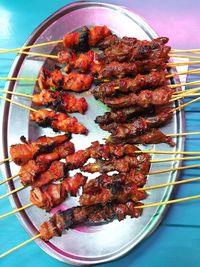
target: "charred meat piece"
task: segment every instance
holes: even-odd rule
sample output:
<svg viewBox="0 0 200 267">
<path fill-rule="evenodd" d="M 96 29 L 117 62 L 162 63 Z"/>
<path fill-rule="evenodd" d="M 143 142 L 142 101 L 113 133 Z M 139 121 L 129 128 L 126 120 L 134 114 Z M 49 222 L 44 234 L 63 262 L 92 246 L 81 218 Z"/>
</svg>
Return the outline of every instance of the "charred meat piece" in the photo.
<svg viewBox="0 0 200 267">
<path fill-rule="evenodd" d="M 124 63 L 115 62 L 115 61 L 108 64 L 105 64 L 98 72 L 98 79 L 113 78 L 117 77 L 118 78 L 122 78 L 127 76 L 131 76 L 133 77 L 137 75 L 138 74 L 146 74 L 152 71 L 153 70 L 158 70 L 160 71 L 165 69 L 166 67 L 166 63 L 161 59 L 156 59 L 158 60 L 152 59 L 154 60 L 148 60 L 138 61 L 131 63 L 124 62 Z"/>
<path fill-rule="evenodd" d="M 76 169 L 81 167 L 86 163 L 90 156 L 87 150 L 80 150 L 78 151 L 73 154 L 67 156 L 66 159 L 66 163 L 68 167 L 69 171 L 70 170 Z"/>
<path fill-rule="evenodd" d="M 61 182 L 56 184 L 51 184 L 43 188 L 38 187 L 34 188 L 30 191 L 30 200 L 34 205 L 47 211 L 49 211 L 54 207 L 55 207 L 63 202 L 69 194 L 70 195 L 75 196 L 77 193 L 79 188 L 84 185 L 86 181 L 86 177 L 79 173 L 77 173 L 73 178 L 69 177 L 63 178 L 65 179 Z"/>
<path fill-rule="evenodd" d="M 83 27 L 82 27 L 80 31 L 73 32 L 65 35 L 63 39 L 63 43 L 65 48 L 71 48 L 80 51 L 84 51 L 88 50 L 88 39 L 89 29 L 85 26 Z"/>
<path fill-rule="evenodd" d="M 51 72 L 43 68 L 41 70 L 38 79 L 38 83 L 41 90 L 51 88 L 51 87 L 55 88 L 59 90 L 63 90 L 62 89 L 76 92 L 80 92 L 88 90 L 90 88 L 93 81 L 93 76 L 88 74 L 81 74 L 76 72 L 72 72 L 66 75 L 63 75 L 59 67 L 56 66 L 54 71 Z M 48 73 L 48 75 L 47 75 L 43 73 Z"/>
<path fill-rule="evenodd" d="M 171 112 L 171 108 L 165 108 L 158 113 L 153 116 L 145 117 L 139 117 L 131 122 L 127 123 L 120 123 L 122 124 L 113 123 L 109 125 L 101 125 L 102 129 L 110 131 L 112 134 L 112 138 L 124 139 L 143 134 L 152 128 L 154 128 L 165 125 L 168 122 L 172 119 L 173 113 Z"/>
<path fill-rule="evenodd" d="M 67 168 L 66 164 L 63 163 L 59 161 L 56 161 L 52 162 L 48 170 L 40 174 L 35 180 L 32 184 L 28 184 L 31 185 L 33 187 L 40 187 L 42 186 L 50 183 L 61 179 L 65 177 L 67 173 L 68 168 Z"/>
<path fill-rule="evenodd" d="M 82 171 L 84 172 L 95 173 L 95 172 L 106 173 L 112 171 L 116 171 L 120 172 L 125 173 L 129 172 L 132 168 L 139 168 L 139 160 L 137 156 L 125 156 L 121 158 L 112 158 L 108 160 L 105 160 L 97 159 L 95 163 L 89 163 L 81 168 Z"/>
<path fill-rule="evenodd" d="M 82 97 L 78 99 L 73 95 L 66 92 L 57 92 L 50 90 L 46 90 L 44 89 L 38 94 L 33 95 L 32 102 L 35 104 L 39 105 L 43 105 L 50 108 L 56 110 L 54 111 L 59 111 L 69 113 L 78 112 L 82 114 L 84 114 L 88 107 L 86 100 Z"/>
<path fill-rule="evenodd" d="M 111 221 L 116 218 L 120 221 L 124 219 L 127 216 L 131 216 L 131 218 L 136 218 L 140 217 L 142 213 L 142 209 L 134 207 L 138 207 L 142 205 L 140 202 L 136 203 L 132 201 L 128 202 L 124 204 L 113 203 L 114 202 L 103 205 L 100 204 L 88 206 L 79 206 L 71 208 L 63 212 L 59 212 L 53 215 L 50 220 L 45 222 L 41 225 L 39 229 L 42 239 L 46 241 L 50 240 L 54 236 L 61 236 L 64 229 L 67 229 L 77 225 L 84 224 L 99 223 Z"/>
<path fill-rule="evenodd" d="M 124 95 L 117 97 L 106 97 L 101 99 L 102 102 L 112 109 L 122 108 L 134 106 L 139 106 L 145 109 L 149 108 L 153 106 L 163 106 L 170 103 L 169 102 L 173 93 L 173 89 L 167 86 L 163 86 L 158 88 L 153 91 L 149 90 L 143 90 L 138 93 L 139 94 L 132 93 L 125 95 Z"/>
<path fill-rule="evenodd" d="M 100 192 L 104 188 L 109 188 L 112 183 L 126 184 L 130 183 L 134 183 L 137 187 L 141 187 L 145 185 L 146 181 L 146 176 L 139 171 L 134 170 L 136 169 L 130 169 L 132 170 L 128 173 L 122 174 L 124 173 L 116 174 L 111 175 L 113 176 L 106 175 L 108 174 L 103 174 L 94 179 L 89 180 L 83 187 L 83 194 L 93 194 L 93 195 Z"/>
<path fill-rule="evenodd" d="M 71 134 L 64 134 L 66 135 L 61 135 L 53 137 L 49 137 L 43 136 L 40 137 L 34 141 L 30 142 L 26 141 L 25 137 L 21 137 L 21 140 L 25 143 L 23 144 L 16 144 L 11 146 L 10 149 L 10 153 L 12 160 L 16 163 L 14 164 L 20 165 L 20 166 L 25 164 L 30 160 L 35 159 L 39 154 L 44 153 L 50 152 L 57 146 L 67 141 L 71 138 Z"/>
<path fill-rule="evenodd" d="M 85 26 L 81 28 L 82 29 L 78 32 L 76 32 L 70 33 L 65 35 L 63 39 L 64 47 L 67 48 L 72 48 L 79 51 L 87 51 L 90 47 L 94 47 L 101 41 L 106 37 L 111 34 L 111 31 L 106 27 L 108 26 L 96 26 L 92 27 L 89 29 Z"/>
<path fill-rule="evenodd" d="M 49 165 L 45 163 L 39 163 L 33 160 L 29 160 L 28 162 L 21 167 L 19 172 L 20 182 L 25 186 L 32 184 L 33 184 L 36 179 L 37 179 L 38 175 L 46 171 L 49 167 Z"/>
<path fill-rule="evenodd" d="M 109 124 L 115 122 L 115 121 L 120 122 L 125 122 L 130 119 L 133 118 L 138 115 L 149 113 L 151 114 L 152 113 L 152 109 L 146 109 L 139 106 L 130 106 L 132 107 L 122 108 L 121 109 L 114 111 L 110 112 L 106 112 L 104 115 L 96 117 L 95 122 L 99 124 Z"/>
<path fill-rule="evenodd" d="M 63 159 L 64 158 L 69 155 L 74 153 L 75 151 L 74 144 L 71 142 L 68 141 L 60 145 L 55 148 L 54 148 L 52 152 L 46 154 L 42 154 L 38 156 L 37 155 L 36 161 L 38 162 L 49 163 L 55 160 Z"/>
<path fill-rule="evenodd" d="M 101 58 L 105 60 L 103 61 L 110 62 L 114 61 L 123 62 L 133 62 L 139 60 L 149 59 L 153 59 L 157 58 L 160 59 L 162 58 L 164 62 L 167 62 L 169 58 L 169 53 L 171 49 L 171 47 L 164 45 L 160 45 L 155 49 L 153 49 L 151 44 L 148 44 L 144 45 L 144 44 L 132 46 L 120 42 L 119 44 L 113 45 L 105 50 L 103 57 L 101 54 Z"/>
<path fill-rule="evenodd" d="M 168 144 L 173 147 L 175 146 L 175 144 L 170 136 L 167 136 L 158 129 L 152 128 L 154 129 L 151 129 L 147 132 L 144 134 L 128 138 L 124 139 L 125 140 L 114 138 L 111 135 L 108 139 L 108 142 L 124 144 L 157 144 L 164 143 Z"/>
<path fill-rule="evenodd" d="M 154 71 L 150 73 L 145 75 L 141 75 L 139 74 L 134 78 L 124 78 L 112 81 L 108 83 L 105 83 L 94 89 L 93 92 L 95 98 L 99 98 L 102 99 L 107 96 L 111 96 L 116 94 L 117 93 L 121 92 L 123 93 L 132 92 L 136 93 L 142 90 L 142 89 L 146 89 L 149 87 L 153 89 L 162 86 L 166 84 L 165 72 L 163 71 L 158 72 Z"/>
<path fill-rule="evenodd" d="M 104 188 L 100 191 L 102 192 L 93 195 L 89 194 L 84 194 L 80 196 L 80 205 L 92 205 L 97 204 L 99 203 L 104 204 L 111 201 L 116 201 L 121 203 L 125 203 L 130 200 L 137 202 L 141 200 L 146 198 L 147 194 L 143 191 L 138 191 L 138 189 L 136 185 L 132 183 L 124 185 L 121 184 L 117 182 L 113 182 L 113 183 L 108 186 L 110 187 Z"/>
<path fill-rule="evenodd" d="M 30 120 L 35 121 L 39 126 L 46 127 L 50 127 L 56 132 L 60 131 L 77 134 L 87 134 L 88 132 L 87 128 L 83 125 L 77 122 L 79 121 L 74 117 L 70 117 L 68 116 L 64 113 L 55 113 L 54 111 L 44 110 L 37 110 L 37 112 L 31 112 L 30 115 Z"/>
</svg>

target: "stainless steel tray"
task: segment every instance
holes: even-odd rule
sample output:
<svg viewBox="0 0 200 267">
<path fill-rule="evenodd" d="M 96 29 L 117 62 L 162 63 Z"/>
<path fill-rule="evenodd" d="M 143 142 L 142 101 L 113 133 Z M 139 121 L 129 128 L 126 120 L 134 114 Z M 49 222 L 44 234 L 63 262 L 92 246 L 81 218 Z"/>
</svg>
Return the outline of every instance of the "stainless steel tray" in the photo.
<svg viewBox="0 0 200 267">
<path fill-rule="evenodd" d="M 158 226 L 164 215 L 166 210 L 165 206 L 146 209 L 140 219 L 132 219 L 128 218 L 121 222 L 116 221 L 102 225 L 87 227 L 79 227 L 68 231 L 59 238 L 54 238 L 46 243 L 39 239 L 34 241 L 47 253 L 61 261 L 77 265 L 86 265 L 106 262 L 117 258 L 123 255 L 132 249 L 152 232 Z M 42 23 L 29 38 L 25 45 L 29 45 L 53 40 L 62 39 L 63 35 L 79 28 L 84 25 L 106 25 L 120 36 L 132 36 L 142 39 L 151 39 L 158 36 L 143 19 L 128 9 L 113 5 L 101 3 L 89 2 L 79 2 L 64 7 L 55 13 Z M 2 135 L 1 142 L 3 150 L 1 157 L 9 157 L 9 148 L 11 144 L 18 143 L 21 135 L 23 135 L 30 139 L 36 139 L 40 134 L 53 135 L 55 134 L 49 129 L 40 128 L 30 123 L 28 118 L 30 113 L 26 110 L 6 102 L 2 107 Z M 90 145 L 91 141 L 100 140 L 108 135 L 94 123 L 95 116 L 105 113 L 106 108 L 92 97 L 88 92 L 81 94 L 86 97 L 89 104 L 89 110 L 84 116 L 77 114 L 75 116 L 90 129 L 88 137 L 79 135 L 73 136 L 72 141 L 75 143 L 76 149 L 84 148 Z M 37 77 L 41 66 L 44 65 L 51 65 L 53 61 L 30 56 L 18 55 L 13 64 L 10 76 L 25 77 Z M 19 220 L 25 229 L 31 236 L 36 234 L 38 228 L 41 223 L 49 218 L 49 214 L 34 207 L 32 207 L 18 214 Z M 184 127 L 184 122 L 183 111 L 175 113 L 172 122 L 162 129 L 166 133 L 179 133 L 183 131 Z M 149 203 L 161 201 L 169 199 L 172 193 L 173 187 L 151 191 L 144 203 Z M 13 208 L 18 208 L 29 203 L 29 188 L 11 196 L 10 200 Z M 19 92 L 32 93 L 34 89 L 34 83 L 28 82 L 9 82 L 6 86 L 8 90 Z M 170 172 L 165 174 L 155 175 L 148 177 L 148 185 L 158 184 L 164 182 L 166 183 L 177 179 L 178 172 Z M 164 144 L 156 145 L 152 145 L 145 147 L 150 149 L 172 151 L 180 151 L 184 149 L 184 138 L 176 138 L 176 148 L 171 148 Z M 18 173 L 19 168 L 15 165 L 11 163 L 3 166 L 2 169 L 5 178 Z M 151 171 L 176 167 L 181 163 L 173 161 L 160 164 L 152 164 Z M 70 198 L 57 208 L 53 209 L 52 213 L 59 209 L 64 209 L 78 204 L 77 198 Z M 55 47 L 53 45 L 32 49 L 31 51 L 50 54 Z M 16 101 L 30 106 L 31 102 L 24 98 L 15 96 L 11 98 Z M 8 189 L 11 190 L 21 185 L 18 179 L 17 179 L 8 183 Z M 170 156 L 158 155 L 151 158 L 159 158 L 170 157 Z"/>
</svg>

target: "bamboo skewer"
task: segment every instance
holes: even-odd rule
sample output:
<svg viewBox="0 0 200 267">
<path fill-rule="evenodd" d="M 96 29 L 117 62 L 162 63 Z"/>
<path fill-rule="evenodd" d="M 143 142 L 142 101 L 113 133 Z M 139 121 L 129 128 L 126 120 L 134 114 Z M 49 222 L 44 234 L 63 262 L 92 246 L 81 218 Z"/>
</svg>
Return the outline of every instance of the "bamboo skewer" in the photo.
<svg viewBox="0 0 200 267">
<path fill-rule="evenodd" d="M 182 62 L 168 63 L 167 64 L 168 67 L 185 66 L 183 65 L 199 65 L 200 63 L 200 61 L 185 61 L 187 62 Z"/>
<path fill-rule="evenodd" d="M 45 42 L 43 43 L 31 45 L 17 48 L 11 49 L 5 49 L 2 51 L 0 51 L 0 54 L 11 52 L 15 52 L 22 51 L 27 49 L 39 47 L 49 45 L 60 43 L 63 43 L 63 40 L 57 40 L 55 41 Z"/>
<path fill-rule="evenodd" d="M 177 181 L 166 183 L 161 184 L 157 185 L 149 186 L 141 188 L 138 188 L 138 191 L 146 191 L 154 189 L 158 189 L 160 188 L 169 186 L 174 185 L 183 184 L 192 182 L 196 181 L 200 181 L 200 177 L 196 177 L 198 178 L 193 178 Z M 17 209 L 13 210 L 10 212 L 6 213 L 2 215 L 0 215 L 0 219 L 1 219 L 14 214 L 23 210 L 32 206 L 34 206 L 33 202 L 23 206 Z"/>
<path fill-rule="evenodd" d="M 29 110 L 34 112 L 38 112 L 38 110 L 32 108 L 22 104 L 14 101 L 8 98 L 0 96 L 0 98 L 9 102 L 13 104 L 17 105 L 21 107 Z"/>
<path fill-rule="evenodd" d="M 184 55 L 176 54 L 178 55 L 174 54 L 170 54 L 170 57 L 175 58 L 185 58 L 196 59 L 200 59 L 200 56 L 196 56 Z"/>
<path fill-rule="evenodd" d="M 177 107 L 171 110 L 170 112 L 172 112 L 183 109 L 185 107 L 195 102 L 200 101 L 200 97 L 196 98 L 192 100 Z"/>
<path fill-rule="evenodd" d="M 184 71 L 180 72 L 177 72 L 166 75 L 166 78 L 169 78 L 174 77 L 180 75 L 189 74 L 193 73 L 191 74 L 199 74 L 200 72 L 200 68 L 196 68 L 198 69 Z"/>
<path fill-rule="evenodd" d="M 1 185 L 19 176 L 17 175 L 19 174 L 12 176 L 4 180 L 0 181 L 0 185 Z"/>
<path fill-rule="evenodd" d="M 8 161 L 12 160 L 12 158 L 10 157 L 8 158 L 6 158 L 0 161 L 0 164 L 2 164 Z"/>
<path fill-rule="evenodd" d="M 176 53 L 200 53 L 200 49 L 171 49 L 171 52 Z"/>
<path fill-rule="evenodd" d="M 0 92 L 9 94 L 19 96 L 30 98 L 33 98 L 33 95 L 26 94 L 22 93 L 13 92 L 8 90 L 0 90 Z"/>
<path fill-rule="evenodd" d="M 4 80 L 19 81 L 36 81 L 39 79 L 34 78 L 20 77 L 0 77 L 0 80 Z"/>
<path fill-rule="evenodd" d="M 146 175 L 151 175 L 163 173 L 168 172 L 180 170 L 182 170 L 196 168 L 200 168 L 200 164 L 198 164 L 194 165 L 187 166 L 172 168 L 168 169 L 160 170 L 152 172 L 150 172 Z M 23 186 L 20 186 L 22 187 L 19 187 L 1 196 L 0 195 L 0 199 L 2 199 L 12 194 L 22 190 L 23 189 L 27 187 Z M 170 161 L 170 159 L 167 160 Z"/>
<path fill-rule="evenodd" d="M 186 132 L 188 133 L 183 133 L 169 134 L 165 135 L 167 136 L 176 137 L 180 137 L 178 136 L 182 137 L 180 136 L 194 135 L 200 134 L 200 132 Z"/>
<path fill-rule="evenodd" d="M 142 209 L 153 207 L 165 205 L 173 204 L 182 202 L 187 201 L 198 199 L 200 198 L 200 195 L 196 195 L 194 196 L 193 196 L 171 200 L 160 202 L 153 203 L 149 204 L 147 204 L 140 206 L 135 206 L 135 208 Z M 0 258 L 2 258 L 7 255 L 16 250 L 31 242 L 36 239 L 41 237 L 41 234 L 39 233 L 26 241 L 16 246 L 4 253 L 0 255 Z"/>
</svg>

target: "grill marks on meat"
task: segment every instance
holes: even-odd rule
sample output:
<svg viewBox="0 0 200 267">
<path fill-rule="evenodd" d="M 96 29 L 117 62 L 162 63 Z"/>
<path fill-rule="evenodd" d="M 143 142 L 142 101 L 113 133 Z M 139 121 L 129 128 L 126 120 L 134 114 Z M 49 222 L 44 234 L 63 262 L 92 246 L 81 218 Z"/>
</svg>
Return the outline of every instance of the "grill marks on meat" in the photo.
<svg viewBox="0 0 200 267">
<path fill-rule="evenodd" d="M 62 203 L 69 195 L 73 196 L 77 196 L 76 195 L 80 187 L 84 185 L 86 182 L 87 178 L 80 173 L 77 173 L 73 178 L 69 177 L 64 178 L 63 181 L 57 184 L 51 184 L 44 188 L 37 187 L 32 189 L 30 192 L 30 201 L 35 205 L 40 208 L 44 209 L 47 211 L 49 211 L 54 207 Z"/>
<path fill-rule="evenodd" d="M 131 46 L 122 42 L 120 43 L 112 46 L 105 49 L 104 53 L 102 57 L 103 58 L 104 58 L 106 62 L 118 61 L 119 62 L 133 62 L 139 60 L 149 59 L 162 58 L 164 62 L 167 62 L 169 58 L 169 53 L 171 49 L 171 47 L 164 45 L 157 45 L 157 47 L 155 47 L 153 43 L 149 44 L 146 44 L 141 42 L 141 44 L 137 43 L 136 44 L 135 46 Z"/>
<path fill-rule="evenodd" d="M 166 69 L 166 65 L 161 58 L 156 60 L 148 60 L 138 61 L 131 63 L 124 62 L 124 63 L 115 62 L 115 61 L 108 64 L 105 64 L 98 72 L 98 79 L 109 78 L 115 78 L 113 77 L 122 78 L 128 76 L 135 76 L 139 74 L 146 74 L 152 71 L 153 70 L 158 70 L 160 71 Z"/>
<path fill-rule="evenodd" d="M 149 129 L 159 127 L 166 124 L 166 123 L 172 119 L 173 113 L 171 112 L 171 108 L 165 108 L 153 116 L 145 117 L 139 117 L 131 122 L 127 123 L 119 123 L 121 124 L 114 123 L 107 125 L 100 125 L 102 129 L 107 130 L 112 133 L 112 137 L 114 138 L 121 139 L 129 138 L 135 136 L 140 135 L 148 131 Z"/>
<path fill-rule="evenodd" d="M 146 176 L 139 171 L 136 171 L 136 169 L 130 169 L 132 170 L 128 173 L 113 174 L 112 176 L 106 175 L 108 174 L 103 174 L 94 179 L 88 181 L 83 187 L 83 194 L 95 194 L 99 193 L 105 188 L 109 188 L 113 185 L 111 184 L 117 184 L 117 183 L 121 185 L 126 184 L 132 183 L 136 185 L 137 187 L 141 187 L 145 185 L 146 181 Z"/>
<path fill-rule="evenodd" d="M 101 101 L 105 104 L 112 109 L 126 108 L 127 107 L 137 106 L 141 107 L 145 109 L 149 108 L 153 106 L 159 106 L 168 104 L 171 98 L 174 90 L 167 86 L 163 86 L 159 88 L 158 88 L 153 91 L 149 90 L 144 90 L 139 93 L 140 94 L 131 93 L 127 95 L 123 95 L 119 97 L 109 97 L 101 98 Z"/>
<path fill-rule="evenodd" d="M 71 48 L 75 49 L 79 51 L 85 51 L 92 47 L 94 47 L 107 36 L 109 36 L 111 33 L 110 29 L 108 29 L 108 27 L 104 25 L 105 26 L 97 26 L 91 27 L 89 30 L 86 26 L 82 27 L 80 31 L 71 33 L 65 35 L 63 39 L 64 47 L 67 48 Z"/>
<path fill-rule="evenodd" d="M 88 132 L 87 128 L 83 125 L 77 122 L 79 121 L 74 117 L 70 117 L 68 116 L 64 113 L 57 113 L 53 111 L 45 110 L 37 110 L 37 112 L 31 112 L 30 115 L 30 120 L 35 121 L 39 126 L 46 127 L 50 127 L 56 132 L 60 131 L 77 134 L 85 134 L 85 136 Z"/>
<path fill-rule="evenodd" d="M 108 139 L 109 142 L 124 144 L 157 144 L 164 143 L 168 144 L 173 147 L 175 146 L 175 144 L 170 136 L 167 136 L 158 129 L 152 128 L 154 129 L 151 129 L 145 133 L 141 135 L 136 136 L 127 138 L 124 140 L 113 138 L 111 135 Z"/>
<path fill-rule="evenodd" d="M 81 168 L 82 171 L 92 173 L 98 172 L 102 173 L 106 173 L 112 171 L 116 171 L 120 172 L 125 173 L 129 172 L 133 168 L 141 170 L 142 173 L 147 173 L 149 168 L 149 159 L 148 155 L 130 156 L 129 157 L 128 155 L 121 158 L 112 158 L 108 160 L 103 160 L 97 159 L 95 163 L 90 163 L 82 167 Z M 143 156 L 147 156 L 146 158 Z M 145 166 L 142 165 L 146 164 L 145 165 Z"/>
<path fill-rule="evenodd" d="M 37 155 L 36 161 L 38 162 L 49 163 L 55 160 L 63 159 L 64 158 L 69 155 L 74 153 L 75 151 L 74 144 L 71 142 L 68 141 L 53 149 L 52 153 L 42 154 L 38 156 Z"/>
<path fill-rule="evenodd" d="M 88 107 L 86 100 L 82 97 L 78 99 L 73 95 L 66 92 L 57 92 L 50 90 L 46 90 L 44 89 L 38 94 L 33 95 L 32 102 L 38 105 L 43 105 L 50 108 L 55 110 L 58 111 L 69 113 L 78 112 L 82 114 L 84 114 L 86 111 Z"/>
<path fill-rule="evenodd" d="M 59 67 L 56 66 L 55 70 L 51 72 L 45 68 L 41 68 L 40 73 L 38 79 L 38 83 L 41 90 L 48 89 L 51 87 L 58 89 L 62 89 L 76 92 L 80 92 L 88 90 L 90 88 L 93 81 L 93 76 L 88 74 L 81 74 L 76 72 L 72 72 L 66 75 L 63 75 Z"/>
<path fill-rule="evenodd" d="M 136 203 L 132 201 L 122 204 L 110 203 L 103 205 L 100 204 L 88 206 L 79 206 L 71 208 L 63 212 L 59 212 L 53 215 L 50 220 L 45 222 L 40 226 L 39 230 L 41 234 L 41 238 L 46 241 L 50 240 L 54 236 L 61 236 L 64 230 L 81 224 L 90 224 L 106 222 L 111 221 L 116 218 L 120 221 L 124 219 L 127 216 L 131 216 L 131 218 L 136 218 L 140 217 L 142 213 L 142 209 L 135 208 L 135 206 L 139 206 L 143 203 Z"/>
<path fill-rule="evenodd" d="M 63 135 L 59 135 L 54 137 L 50 137 L 42 136 L 37 139 L 36 140 L 31 142 L 27 142 L 25 138 L 21 136 L 21 140 L 25 143 L 23 144 L 19 144 L 11 145 L 10 149 L 10 153 L 12 160 L 16 163 L 14 164 L 20 165 L 20 166 L 25 164 L 30 160 L 35 159 L 39 154 L 44 153 L 50 152 L 57 146 L 67 141 L 71 138 L 71 134 L 65 134 Z"/>
<path fill-rule="evenodd" d="M 144 75 L 142 75 L 138 74 L 134 79 L 132 78 L 124 78 L 112 81 L 108 83 L 105 83 L 94 89 L 93 92 L 95 98 L 99 98 L 101 99 L 107 96 L 111 96 L 114 95 L 119 92 L 125 93 L 129 92 L 133 92 L 136 93 L 140 91 L 149 87 L 153 89 L 162 86 L 166 84 L 165 72 L 163 71 L 158 72 L 154 71 L 148 74 Z"/>
</svg>

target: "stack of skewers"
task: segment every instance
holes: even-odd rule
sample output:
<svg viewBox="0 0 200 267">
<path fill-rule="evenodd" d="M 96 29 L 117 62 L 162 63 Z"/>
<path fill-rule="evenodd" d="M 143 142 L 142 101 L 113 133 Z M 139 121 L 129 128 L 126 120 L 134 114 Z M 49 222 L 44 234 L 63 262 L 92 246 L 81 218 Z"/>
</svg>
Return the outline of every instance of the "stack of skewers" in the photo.
<svg viewBox="0 0 200 267">
<path fill-rule="evenodd" d="M 35 105 L 43 105 L 46 109 L 36 109 L 27 107 L 8 98 L 0 97 L 30 110 L 30 119 L 43 127 L 51 127 L 55 132 L 61 131 L 67 134 L 51 137 L 42 136 L 32 142 L 21 137 L 22 144 L 11 145 L 10 156 L 1 162 L 11 161 L 20 166 L 19 173 L 1 182 L 1 184 L 20 177 L 22 186 L 1 197 L 2 198 L 30 186 L 30 203 L 21 208 L 0 216 L 2 218 L 34 205 L 48 211 L 62 203 L 67 197 L 78 195 L 80 205 L 54 214 L 49 221 L 43 223 L 39 229 L 40 233 L 29 241 L 31 241 L 39 237 L 46 241 L 55 236 L 61 236 L 64 230 L 83 223 L 90 224 L 111 221 L 116 218 L 121 221 L 128 215 L 135 218 L 141 216 L 143 208 L 162 205 L 198 198 L 198 196 L 158 203 L 143 205 L 140 201 L 148 196 L 146 191 L 156 188 L 198 180 L 197 178 L 149 187 L 145 187 L 148 175 L 186 168 L 184 167 L 150 172 L 150 164 L 160 160 L 151 160 L 149 154 L 171 154 L 176 152 L 154 151 L 142 151 L 134 144 L 152 144 L 165 143 L 175 147 L 172 137 L 182 134 L 172 134 L 166 135 L 160 131 L 159 127 L 165 125 L 172 119 L 174 112 L 198 100 L 198 98 L 175 108 L 171 108 L 171 102 L 197 92 L 200 88 L 195 88 L 185 92 L 175 90 L 182 85 L 195 85 L 200 83 L 170 84 L 170 78 L 183 73 L 168 73 L 168 68 L 175 66 L 175 63 L 167 63 L 171 55 L 171 48 L 166 45 L 168 38 L 161 37 L 151 41 L 142 41 L 129 37 L 119 38 L 115 35 L 105 26 L 97 26 L 91 28 L 83 27 L 80 31 L 65 35 L 62 41 L 65 49 L 56 55 L 36 54 L 58 60 L 53 71 L 45 68 L 41 69 L 37 82 L 41 91 L 36 93 L 32 96 L 7 91 L 7 93 L 30 98 Z M 75 118 L 67 114 L 77 112 L 85 114 L 88 108 L 87 99 L 77 97 L 65 90 L 78 93 L 89 90 L 99 100 L 109 107 L 110 111 L 96 118 L 95 122 L 103 129 L 111 133 L 105 144 L 94 142 L 84 150 L 75 151 L 71 134 L 88 134 L 88 129 Z M 89 181 L 86 173 L 97 173 L 101 174 L 97 177 Z M 34 55 L 34 53 L 27 52 L 25 46 L 19 53 Z M 90 90 L 93 80 L 99 86 Z M 72 170 L 78 171 L 72 178 L 69 173 Z M 195 154 L 195 152 L 177 152 L 179 154 Z M 87 162 L 90 158 L 95 159 L 94 163 Z M 186 73 L 198 73 L 198 69 Z M 18 78 L 13 77 L 5 79 L 18 80 Z M 2 258 L 13 250 L 1 255 Z M 193 165 L 188 167 L 199 167 L 199 165 Z M 174 159 L 164 159 L 163 162 Z M 112 171 L 118 172 L 112 175 Z"/>
</svg>

